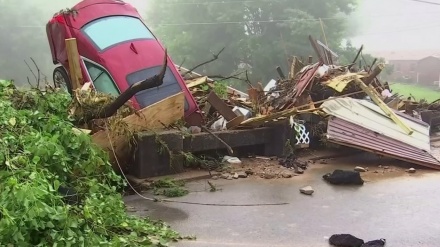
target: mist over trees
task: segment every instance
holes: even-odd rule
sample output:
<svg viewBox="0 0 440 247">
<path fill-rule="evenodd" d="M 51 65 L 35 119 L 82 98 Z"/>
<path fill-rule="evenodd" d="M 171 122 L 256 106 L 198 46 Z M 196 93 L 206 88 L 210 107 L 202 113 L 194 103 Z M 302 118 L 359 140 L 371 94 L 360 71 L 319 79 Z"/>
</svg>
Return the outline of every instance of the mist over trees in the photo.
<svg viewBox="0 0 440 247">
<path fill-rule="evenodd" d="M 17 85 L 27 86 L 27 76 L 34 83 L 35 79 L 24 61 L 26 60 L 35 72 L 35 68 L 30 58 L 31 57 L 35 60 L 44 75 L 46 75 L 48 80 L 52 81 L 52 73 L 55 66 L 53 65 L 45 28 L 46 24 L 60 9 L 71 8 L 81 0 L 23 0 L 19 1 L 9 0 L 0 0 L 0 8 L 1 12 L 0 19 L 0 32 L 3 36 L 0 40 L 0 79 L 14 79 Z M 141 15 L 145 15 L 145 2 L 140 0 L 130 0 L 126 1 L 137 7 Z"/>
<path fill-rule="evenodd" d="M 321 18 L 329 46 L 348 60 L 351 60 L 358 46 L 343 50 L 340 44 L 342 40 L 350 35 L 353 30 L 349 16 L 356 7 L 357 0 L 331 0 L 327 1 L 315 0 L 255 0 L 251 1 L 237 0 L 220 1 L 216 0 L 156 0 L 148 1 L 149 6 L 147 11 L 145 1 L 127 0 L 137 8 L 157 37 L 164 43 L 175 63 L 189 68 L 204 61 L 212 58 L 212 54 L 216 53 L 224 47 L 226 48 L 217 61 L 201 68 L 198 72 L 213 74 L 229 75 L 249 66 L 252 80 L 265 83 L 276 76 L 275 66 L 280 66 L 287 71 L 288 58 L 294 55 L 307 57 L 314 54 L 308 40 L 309 34 L 324 42 L 319 18 Z M 44 75 L 51 81 L 53 66 L 45 29 L 46 24 L 57 11 L 74 6 L 79 0 L 54 1 L 50 0 L 24 0 L 19 2 L 10 0 L 0 0 L 0 7 L 2 11 L 0 29 L 2 36 L 0 40 L 0 79 L 14 79 L 16 83 L 26 86 L 27 76 L 32 80 L 33 76 L 24 61 L 25 60 L 31 65 L 30 57 L 34 58 Z"/>
<path fill-rule="evenodd" d="M 168 49 L 174 61 L 178 64 L 183 63 L 183 67 L 191 67 L 212 57 L 212 54 L 226 47 L 219 60 L 204 67 L 202 71 L 208 74 L 219 74 L 228 75 L 238 70 L 241 65 L 245 64 L 250 65 L 253 79 L 260 80 L 264 83 L 276 76 L 275 67 L 279 65 L 287 69 L 287 59 L 293 55 L 306 57 L 312 55 L 316 56 L 310 45 L 308 37 L 310 35 L 322 41 L 327 40 L 330 47 L 337 52 L 342 51 L 341 41 L 348 36 L 347 29 L 350 20 L 346 17 L 356 8 L 356 0 L 331 0 L 327 1 L 315 0 L 280 0 L 272 1 L 266 0 L 254 1 L 232 0 L 225 1 L 209 0 L 187 0 L 183 1 L 171 0 L 153 1 L 146 16 L 147 22 L 158 37 Z M 356 54 L 351 48 L 342 53 L 352 58 Z M 323 35 L 320 18 L 325 32 L 325 38 Z"/>
</svg>

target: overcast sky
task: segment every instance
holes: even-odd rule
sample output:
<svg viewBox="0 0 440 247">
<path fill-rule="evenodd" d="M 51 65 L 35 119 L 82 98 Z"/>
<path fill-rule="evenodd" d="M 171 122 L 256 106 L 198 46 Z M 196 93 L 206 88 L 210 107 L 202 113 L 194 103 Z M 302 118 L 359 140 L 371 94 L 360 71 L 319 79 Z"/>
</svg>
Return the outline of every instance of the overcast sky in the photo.
<svg viewBox="0 0 440 247">
<path fill-rule="evenodd" d="M 373 51 L 406 50 L 438 50 L 440 53 L 440 5 L 435 5 L 409 0 L 359 0 L 360 4 L 359 8 L 353 15 L 352 22 L 356 24 L 356 35 L 350 39 L 358 46 L 364 44 L 366 51 Z M 159 0 L 124 0 L 135 6 L 144 18 L 149 1 L 161 1 Z M 431 2 L 435 2 L 440 4 L 440 0 L 426 0 Z"/>
<path fill-rule="evenodd" d="M 354 16 L 358 25 L 356 38 L 352 39 L 355 44 L 359 45 L 364 44 L 367 51 L 398 50 L 436 50 L 440 51 L 440 5 L 435 5 L 409 0 L 361 0 L 360 7 Z M 427 1 L 435 2 L 440 4 L 440 0 L 429 0 Z"/>
</svg>

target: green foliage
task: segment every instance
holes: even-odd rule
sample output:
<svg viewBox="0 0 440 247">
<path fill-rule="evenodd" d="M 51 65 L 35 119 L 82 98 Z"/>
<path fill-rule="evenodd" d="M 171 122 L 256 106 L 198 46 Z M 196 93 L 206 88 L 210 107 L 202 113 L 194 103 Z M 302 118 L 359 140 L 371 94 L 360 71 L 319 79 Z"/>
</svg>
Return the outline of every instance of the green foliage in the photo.
<svg viewBox="0 0 440 247">
<path fill-rule="evenodd" d="M 227 84 L 223 82 L 216 82 L 214 85 L 213 91 L 221 98 L 226 99 L 227 97 Z"/>
<path fill-rule="evenodd" d="M 397 93 L 403 96 L 405 97 L 403 98 L 410 97 L 414 97 L 414 99 L 418 101 L 425 100 L 429 103 L 431 103 L 436 100 L 440 99 L 440 91 L 438 88 L 435 90 L 431 87 L 424 87 L 419 85 L 403 83 L 390 83 L 390 86 L 393 92 L 393 93 Z"/>
<path fill-rule="evenodd" d="M 106 152 L 94 145 L 88 135 L 75 133 L 72 129 L 73 125 L 67 118 L 66 110 L 69 103 L 69 96 L 62 93 L 42 93 L 38 91 L 19 91 L 9 82 L 2 81 L 0 85 L 0 107 L 2 111 L 0 118 L 0 240 L 1 246 L 163 246 L 169 241 L 178 239 L 179 235 L 164 224 L 127 215 L 121 195 L 118 191 L 126 185 L 114 172 L 108 160 Z M 66 204 L 58 190 L 60 187 L 73 188 L 79 198 L 79 203 L 72 205 Z"/>
<path fill-rule="evenodd" d="M 354 9 L 357 0 L 331 0 L 327 1 L 313 0 L 306 1 L 302 0 L 252 1 L 248 2 L 240 0 L 220 2 L 215 0 L 209 0 L 202 3 L 197 0 L 187 0 L 184 4 L 176 0 L 165 0 L 161 1 L 152 1 L 149 13 L 147 13 L 147 23 L 153 30 L 157 36 L 167 47 L 174 60 L 179 64 L 184 61 L 183 67 L 191 67 L 207 60 L 226 45 L 226 50 L 220 55 L 220 59 L 199 69 L 201 73 L 229 75 L 245 67 L 251 67 L 250 79 L 266 82 L 276 76 L 275 66 L 280 65 L 287 72 L 287 59 L 294 55 L 306 57 L 314 54 L 308 39 L 308 34 L 324 41 L 319 18 L 322 18 L 323 23 L 329 45 L 334 48 L 339 47 L 345 35 L 346 16 Z"/>
<path fill-rule="evenodd" d="M 167 197 L 179 197 L 187 195 L 190 192 L 184 188 L 183 189 L 184 183 L 183 181 L 176 181 L 172 179 L 167 178 L 165 179 L 159 180 L 154 182 L 153 185 L 154 189 L 154 193 L 157 195 L 163 195 Z"/>
</svg>

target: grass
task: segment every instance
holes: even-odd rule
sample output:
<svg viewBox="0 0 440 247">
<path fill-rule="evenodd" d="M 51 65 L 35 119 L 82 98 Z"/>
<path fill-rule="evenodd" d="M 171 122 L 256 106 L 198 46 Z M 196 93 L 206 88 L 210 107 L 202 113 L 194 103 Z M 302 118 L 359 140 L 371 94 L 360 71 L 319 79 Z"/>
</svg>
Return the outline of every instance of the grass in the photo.
<svg viewBox="0 0 440 247">
<path fill-rule="evenodd" d="M 157 195 L 162 195 L 168 197 L 181 197 L 186 195 L 190 192 L 184 188 L 183 189 L 184 184 L 185 183 L 181 181 L 177 181 L 167 178 L 165 179 L 159 180 L 153 183 L 154 190 L 154 194 Z"/>
<path fill-rule="evenodd" d="M 390 86 L 393 91 L 393 93 L 397 93 L 404 96 L 408 97 L 412 96 L 418 101 L 424 99 L 430 103 L 438 99 L 440 99 L 440 89 L 439 87 L 438 90 L 433 89 L 435 88 L 425 87 L 418 85 L 402 83 L 390 83 Z"/>
</svg>

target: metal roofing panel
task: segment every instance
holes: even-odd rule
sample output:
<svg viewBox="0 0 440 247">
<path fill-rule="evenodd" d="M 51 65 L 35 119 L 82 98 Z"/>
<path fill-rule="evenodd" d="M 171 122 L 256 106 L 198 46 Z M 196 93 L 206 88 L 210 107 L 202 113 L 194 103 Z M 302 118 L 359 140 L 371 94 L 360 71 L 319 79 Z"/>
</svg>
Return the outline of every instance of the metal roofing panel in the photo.
<svg viewBox="0 0 440 247">
<path fill-rule="evenodd" d="M 417 119 L 407 116 L 401 117 L 403 121 L 409 125 L 415 132 L 411 135 L 407 135 L 403 130 L 384 114 L 380 108 L 368 101 L 349 98 L 339 98 L 325 102 L 322 106 L 325 112 L 332 116 L 329 121 L 327 131 L 327 138 L 333 142 L 388 156 L 405 161 L 430 167 L 436 169 L 440 169 L 440 162 L 437 157 L 435 148 L 431 152 L 429 129 L 429 125 Z"/>
<path fill-rule="evenodd" d="M 402 142 L 426 151 L 429 152 L 431 147 L 430 148 L 429 126 L 421 124 L 416 118 L 402 118 L 400 119 L 415 131 L 412 135 L 408 135 L 396 124 L 377 106 L 373 103 L 366 100 L 361 100 L 350 98 L 336 98 L 323 103 L 321 106 L 326 113 L 356 125 L 370 130 L 377 133 Z"/>
</svg>

